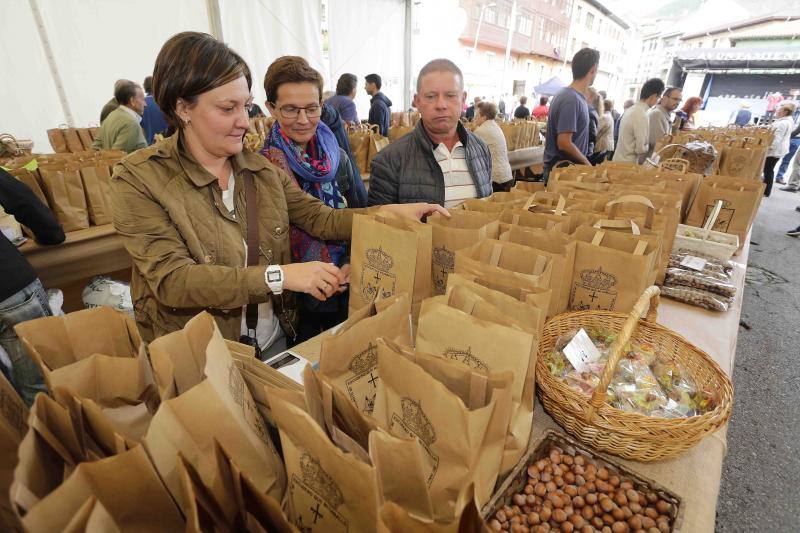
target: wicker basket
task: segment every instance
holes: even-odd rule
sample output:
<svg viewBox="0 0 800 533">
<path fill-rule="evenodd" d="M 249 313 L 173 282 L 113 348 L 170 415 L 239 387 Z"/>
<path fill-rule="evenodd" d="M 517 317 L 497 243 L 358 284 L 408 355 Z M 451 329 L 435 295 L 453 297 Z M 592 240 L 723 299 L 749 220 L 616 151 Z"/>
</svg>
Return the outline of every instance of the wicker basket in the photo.
<svg viewBox="0 0 800 533">
<path fill-rule="evenodd" d="M 538 389 L 544 409 L 564 428 L 581 441 L 595 448 L 629 459 L 641 461 L 655 461 L 679 455 L 696 445 L 702 438 L 723 426 L 730 418 L 733 402 L 733 389 L 730 379 L 712 359 L 681 336 L 654 322 L 660 290 L 654 285 L 646 290 L 637 302 L 629 315 L 599 310 L 566 313 L 556 316 L 547 323 L 540 340 L 536 374 Z M 718 391 L 718 402 L 714 409 L 698 416 L 672 419 L 651 417 L 614 408 L 605 403 L 607 388 L 622 353 L 621 348 L 632 338 L 651 342 L 684 366 L 699 388 Z M 570 388 L 566 383 L 551 374 L 545 363 L 545 355 L 553 350 L 559 336 L 577 328 L 600 328 L 621 331 L 610 350 L 609 359 L 594 394 L 591 398 Z M 652 301 L 645 320 L 638 319 L 651 299 Z"/>
</svg>

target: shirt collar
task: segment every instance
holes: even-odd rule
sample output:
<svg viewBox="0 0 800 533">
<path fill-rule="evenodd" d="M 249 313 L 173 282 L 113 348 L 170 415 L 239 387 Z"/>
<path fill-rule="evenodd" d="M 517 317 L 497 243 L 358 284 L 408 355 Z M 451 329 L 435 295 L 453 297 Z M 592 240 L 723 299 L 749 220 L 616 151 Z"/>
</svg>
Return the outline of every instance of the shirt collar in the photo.
<svg viewBox="0 0 800 533">
<path fill-rule="evenodd" d="M 137 123 L 141 123 L 142 119 L 140 115 L 130 108 L 124 105 L 120 105 L 118 108 L 123 110 L 129 114 L 136 119 Z"/>
</svg>

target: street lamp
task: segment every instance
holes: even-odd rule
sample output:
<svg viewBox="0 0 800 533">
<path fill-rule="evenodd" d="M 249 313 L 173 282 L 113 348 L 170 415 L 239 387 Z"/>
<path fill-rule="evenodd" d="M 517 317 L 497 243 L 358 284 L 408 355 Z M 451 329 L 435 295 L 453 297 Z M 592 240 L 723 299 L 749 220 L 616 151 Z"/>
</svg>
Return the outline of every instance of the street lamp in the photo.
<svg viewBox="0 0 800 533">
<path fill-rule="evenodd" d="M 481 28 L 485 10 L 488 8 L 492 8 L 496 6 L 496 2 L 490 2 L 483 5 L 480 12 L 473 46 L 472 49 L 472 57 L 474 58 L 475 56 L 478 42 L 479 34 Z"/>
</svg>

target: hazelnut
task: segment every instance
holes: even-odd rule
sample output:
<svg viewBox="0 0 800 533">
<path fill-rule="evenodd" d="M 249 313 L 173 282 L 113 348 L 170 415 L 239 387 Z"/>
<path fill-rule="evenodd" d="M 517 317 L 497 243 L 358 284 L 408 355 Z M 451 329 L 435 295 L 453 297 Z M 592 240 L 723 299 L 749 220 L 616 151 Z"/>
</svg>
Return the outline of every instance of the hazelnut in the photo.
<svg viewBox="0 0 800 533">
<path fill-rule="evenodd" d="M 595 514 L 591 506 L 584 506 L 581 510 L 581 514 L 584 519 L 588 521 L 594 518 L 594 514 Z"/>
<path fill-rule="evenodd" d="M 535 464 L 534 464 L 527 466 L 527 474 L 529 477 L 533 477 L 538 476 L 539 472 L 539 470 Z"/>
<path fill-rule="evenodd" d="M 614 500 L 620 507 L 625 506 L 628 504 L 628 500 L 624 492 L 625 491 L 619 490 L 616 494 Z"/>
<path fill-rule="evenodd" d="M 607 492 L 609 489 L 609 484 L 601 479 L 597 481 L 596 481 L 595 485 L 598 492 Z"/>
<path fill-rule="evenodd" d="M 502 530 L 502 526 L 500 522 L 496 519 L 492 519 L 489 523 L 490 528 L 494 531 L 498 531 L 498 532 Z"/>
<path fill-rule="evenodd" d="M 634 530 L 634 531 L 638 530 L 642 528 L 642 519 L 639 515 L 635 515 L 635 516 L 630 517 L 627 522 L 630 528 Z"/>
<path fill-rule="evenodd" d="M 563 471 L 562 467 L 557 465 L 553 469 L 553 475 L 557 477 L 560 476 L 562 476 L 564 471 Z"/>
<path fill-rule="evenodd" d="M 552 481 L 548 481 L 545 486 L 546 487 L 546 491 L 549 493 L 555 492 L 557 488 L 557 485 Z"/>
<path fill-rule="evenodd" d="M 671 528 L 668 522 L 664 521 L 660 521 L 659 523 L 658 521 L 658 528 L 661 532 L 662 533 L 670 533 L 671 529 Z"/>
<path fill-rule="evenodd" d="M 555 494 L 550 494 L 549 499 L 552 503 L 553 507 L 556 509 L 560 509 L 564 507 L 564 503 L 562 499 L 559 495 Z"/>
<path fill-rule="evenodd" d="M 529 507 L 530 506 L 534 505 L 536 502 L 536 496 L 532 494 L 525 495 L 526 503 Z"/>
<path fill-rule="evenodd" d="M 621 481 L 619 477 L 620 476 L 614 475 L 609 478 L 609 482 L 612 486 L 617 487 L 619 486 Z"/>
<path fill-rule="evenodd" d="M 610 527 L 615 521 L 612 515 L 606 513 L 602 515 L 603 522 Z"/>
<path fill-rule="evenodd" d="M 625 480 L 620 483 L 620 488 L 621 488 L 625 490 L 632 490 L 633 488 L 633 484 L 629 480 Z"/>
<path fill-rule="evenodd" d="M 614 522 L 611 529 L 613 533 L 624 533 L 628 531 L 628 526 L 626 523 L 617 521 L 619 522 Z"/>
<path fill-rule="evenodd" d="M 598 502 L 597 495 L 593 493 L 590 493 L 585 495 L 585 500 L 587 504 L 593 505 Z"/>
<path fill-rule="evenodd" d="M 601 529 L 604 525 L 604 523 L 603 519 L 599 516 L 594 516 L 591 521 L 593 526 L 597 529 Z"/>
<path fill-rule="evenodd" d="M 635 514 L 639 514 L 642 513 L 642 508 L 640 504 L 636 503 L 630 503 L 628 507 L 629 507 L 631 511 Z"/>
<path fill-rule="evenodd" d="M 540 482 L 535 485 L 534 489 L 534 493 L 538 496 L 544 496 L 547 492 L 546 487 L 544 483 Z"/>
<path fill-rule="evenodd" d="M 543 459 L 541 459 L 535 463 L 536 469 L 538 472 L 542 472 L 545 468 L 547 465 L 547 461 Z"/>
<path fill-rule="evenodd" d="M 616 521 L 622 521 L 626 520 L 624 510 L 618 507 L 612 510 L 611 513 L 613 517 Z"/>
<path fill-rule="evenodd" d="M 573 485 L 566 485 L 568 486 L 564 487 L 564 492 L 571 497 L 575 497 L 578 493 L 578 488 Z"/>
<path fill-rule="evenodd" d="M 579 496 L 576 496 L 572 498 L 572 504 L 574 508 L 579 509 L 585 506 L 585 501 L 583 497 Z"/>
<path fill-rule="evenodd" d="M 590 525 L 585 525 L 581 528 L 580 533 L 594 533 L 594 528 Z"/>
<path fill-rule="evenodd" d="M 581 496 L 586 496 L 590 491 L 587 485 L 589 484 L 587 484 L 577 488 L 577 494 Z"/>
<path fill-rule="evenodd" d="M 574 461 L 575 465 L 581 465 L 581 466 L 586 464 L 586 459 L 584 456 L 580 455 L 576 455 Z"/>
<path fill-rule="evenodd" d="M 550 453 L 549 458 L 551 462 L 555 465 L 557 465 L 561 463 L 561 454 L 556 450 L 552 450 Z"/>
<path fill-rule="evenodd" d="M 557 487 L 562 487 L 566 484 L 565 483 L 564 479 L 560 476 L 556 476 L 554 479 L 554 481 Z"/>
<path fill-rule="evenodd" d="M 524 494 L 514 494 L 513 498 L 512 498 L 515 504 L 519 506 L 525 505 L 526 501 L 526 498 Z"/>
<path fill-rule="evenodd" d="M 576 529 L 578 528 L 582 528 L 584 524 L 584 520 L 581 515 L 577 514 L 575 514 L 569 517 L 569 521 L 574 525 Z"/>
<path fill-rule="evenodd" d="M 562 509 L 556 509 L 553 513 L 553 518 L 556 522 L 560 524 L 567 520 L 567 516 L 566 512 Z"/>
<path fill-rule="evenodd" d="M 569 484 L 573 484 L 575 481 L 575 477 L 576 477 L 574 473 L 570 471 L 567 471 L 563 476 L 564 480 Z"/>
<path fill-rule="evenodd" d="M 656 508 L 660 514 L 667 515 L 670 511 L 672 506 L 667 502 L 663 500 L 659 500 L 656 504 Z"/>
<path fill-rule="evenodd" d="M 625 520 L 626 520 L 632 517 L 634 513 L 631 510 L 629 506 L 626 506 L 622 508 L 624 515 Z"/>
<path fill-rule="evenodd" d="M 539 513 L 540 519 L 543 522 L 548 522 L 552 516 L 552 512 L 550 508 L 546 507 L 543 507 Z"/>
<path fill-rule="evenodd" d="M 574 530 L 574 525 L 570 522 L 566 521 L 562 523 L 561 524 L 560 528 L 563 533 L 572 533 Z"/>
<path fill-rule="evenodd" d="M 534 493 L 534 486 L 530 484 L 526 484 L 526 485 L 523 490 L 524 494 L 529 495 Z"/>
<path fill-rule="evenodd" d="M 565 505 L 564 510 L 567 514 L 569 516 L 571 516 L 575 514 L 575 511 L 573 507 L 570 502 L 570 504 Z"/>
<path fill-rule="evenodd" d="M 649 507 L 644 510 L 644 514 L 648 517 L 655 521 L 658 518 L 659 514 L 656 509 L 652 508 L 653 507 Z"/>
<path fill-rule="evenodd" d="M 604 480 L 605 481 L 609 479 L 609 473 L 607 469 L 603 467 L 601 467 L 597 472 L 597 476 L 600 480 Z"/>
<path fill-rule="evenodd" d="M 540 475 L 540 480 L 545 483 L 546 483 L 552 480 L 552 476 L 550 473 L 546 472 L 545 472 Z"/>
<path fill-rule="evenodd" d="M 656 527 L 652 527 L 646 532 L 649 533 L 661 533 L 659 529 Z"/>
<path fill-rule="evenodd" d="M 533 525 L 538 525 L 540 522 L 540 517 L 538 513 L 534 512 L 527 514 L 528 524 Z"/>
<path fill-rule="evenodd" d="M 502 510 L 498 510 L 495 516 L 496 519 L 501 523 L 506 521 L 507 520 L 506 513 L 501 509 Z"/>
<path fill-rule="evenodd" d="M 625 492 L 628 501 L 632 503 L 639 503 L 639 495 L 635 490 L 631 489 L 626 489 Z"/>
<path fill-rule="evenodd" d="M 600 501 L 600 505 L 604 512 L 609 512 L 614 508 L 614 504 L 612 500 L 608 498 L 605 498 Z"/>
<path fill-rule="evenodd" d="M 569 466 L 570 465 L 574 464 L 574 462 L 575 458 L 573 456 L 569 455 L 562 455 L 562 463 Z"/>
<path fill-rule="evenodd" d="M 585 473 L 585 470 L 583 466 L 579 465 L 575 465 L 573 468 L 573 472 L 577 475 L 581 475 Z"/>
<path fill-rule="evenodd" d="M 585 484 L 586 482 L 583 476 L 581 475 L 576 475 L 575 479 L 575 483 L 577 486 L 581 486 Z"/>
<path fill-rule="evenodd" d="M 601 529 L 602 533 L 613 533 L 611 528 L 608 526 L 604 526 L 602 530 Z"/>
<path fill-rule="evenodd" d="M 650 503 L 656 503 L 659 499 L 657 495 L 653 492 L 649 492 L 647 495 L 647 501 Z"/>
<path fill-rule="evenodd" d="M 642 518 L 642 529 L 643 529 L 647 530 L 655 527 L 656 525 L 656 521 L 651 518 L 646 516 Z"/>
<path fill-rule="evenodd" d="M 519 516 L 513 516 L 509 521 L 511 525 L 520 524 L 522 523 L 522 518 Z"/>
</svg>

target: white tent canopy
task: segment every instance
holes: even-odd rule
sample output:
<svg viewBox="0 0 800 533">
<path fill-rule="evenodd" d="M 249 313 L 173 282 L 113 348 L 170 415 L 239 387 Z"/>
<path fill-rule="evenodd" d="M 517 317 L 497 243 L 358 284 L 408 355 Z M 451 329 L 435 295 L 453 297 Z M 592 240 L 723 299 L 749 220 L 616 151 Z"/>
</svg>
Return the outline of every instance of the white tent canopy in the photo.
<svg viewBox="0 0 800 533">
<path fill-rule="evenodd" d="M 406 68 L 406 0 L 328 0 L 328 38 L 329 58 L 324 54 L 322 29 L 322 2 L 314 0 L 76 0 L 1 0 L 0 5 L 0 68 L 5 77 L 0 95 L 0 131 L 35 140 L 35 151 L 51 152 L 45 130 L 64 124 L 83 127 L 98 123 L 101 108 L 113 95 L 113 83 L 124 77 L 140 83 L 151 73 L 156 56 L 166 39 L 178 32 L 189 30 L 206 32 L 220 36 L 249 63 L 253 76 L 253 96 L 260 105 L 264 103 L 263 77 L 267 67 L 274 59 L 283 55 L 300 55 L 322 73 L 328 89 L 333 89 L 340 74 L 350 72 L 362 79 L 367 73 L 378 72 L 384 80 L 384 91 L 399 110 L 406 106 L 404 86 L 410 80 Z M 360 117 L 366 118 L 369 102 L 360 85 L 357 104 Z"/>
</svg>

